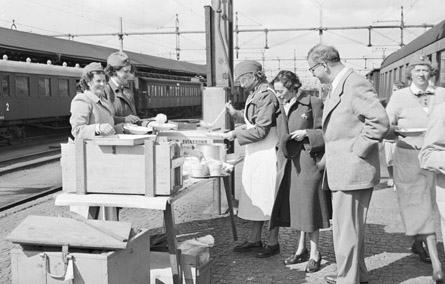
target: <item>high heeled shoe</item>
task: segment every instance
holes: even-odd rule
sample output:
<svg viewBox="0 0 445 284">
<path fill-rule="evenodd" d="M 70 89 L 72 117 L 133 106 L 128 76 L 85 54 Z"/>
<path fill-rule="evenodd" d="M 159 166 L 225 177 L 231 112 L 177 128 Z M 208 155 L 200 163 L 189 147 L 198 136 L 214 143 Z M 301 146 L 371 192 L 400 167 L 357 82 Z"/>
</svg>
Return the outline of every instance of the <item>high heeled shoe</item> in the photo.
<svg viewBox="0 0 445 284">
<path fill-rule="evenodd" d="M 311 258 L 309 260 L 306 267 L 305 271 L 308 273 L 313 273 L 319 271 L 321 266 L 321 262 L 322 258 L 321 253 L 319 253 L 319 257 L 317 261 Z"/>
<path fill-rule="evenodd" d="M 432 277 L 436 284 L 441 284 L 445 283 L 445 276 L 442 270 L 437 270 L 439 271 L 433 271 L 433 273 Z"/>
<path fill-rule="evenodd" d="M 284 262 L 285 265 L 291 265 L 304 262 L 308 260 L 309 258 L 309 254 L 306 248 L 304 248 L 302 252 L 299 254 L 294 254 L 291 256 L 285 259 Z"/>
<path fill-rule="evenodd" d="M 422 262 L 430 264 L 431 262 L 430 256 L 428 254 L 423 246 L 421 241 L 414 241 L 413 245 L 412 243 L 411 251 L 415 254 L 419 255 L 420 258 Z"/>
</svg>

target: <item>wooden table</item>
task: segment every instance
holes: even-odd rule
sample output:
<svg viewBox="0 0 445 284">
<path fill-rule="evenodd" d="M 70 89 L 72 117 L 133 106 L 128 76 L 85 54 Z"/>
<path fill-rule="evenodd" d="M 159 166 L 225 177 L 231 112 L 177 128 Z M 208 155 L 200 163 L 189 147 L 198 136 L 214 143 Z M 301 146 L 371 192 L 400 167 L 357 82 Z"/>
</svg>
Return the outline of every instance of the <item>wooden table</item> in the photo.
<svg viewBox="0 0 445 284">
<path fill-rule="evenodd" d="M 55 206 L 92 206 L 123 207 L 159 210 L 163 211 L 167 240 L 169 248 L 170 260 L 173 278 L 173 283 L 178 284 L 182 284 L 182 270 L 180 264 L 180 252 L 177 248 L 177 242 L 173 203 L 188 193 L 198 188 L 205 181 L 209 179 L 217 179 L 218 186 L 214 187 L 214 191 L 219 190 L 220 194 L 220 180 L 223 180 L 225 190 L 229 208 L 231 226 L 234 240 L 237 241 L 237 235 L 233 212 L 231 188 L 230 185 L 230 175 L 224 175 L 216 177 L 210 177 L 199 179 L 189 179 L 182 188 L 175 193 L 169 196 L 162 196 L 150 197 L 139 195 L 95 194 L 85 194 L 83 195 L 72 192 L 63 192 L 56 196 Z M 220 196 L 219 199 L 219 204 L 213 204 L 220 207 Z"/>
</svg>

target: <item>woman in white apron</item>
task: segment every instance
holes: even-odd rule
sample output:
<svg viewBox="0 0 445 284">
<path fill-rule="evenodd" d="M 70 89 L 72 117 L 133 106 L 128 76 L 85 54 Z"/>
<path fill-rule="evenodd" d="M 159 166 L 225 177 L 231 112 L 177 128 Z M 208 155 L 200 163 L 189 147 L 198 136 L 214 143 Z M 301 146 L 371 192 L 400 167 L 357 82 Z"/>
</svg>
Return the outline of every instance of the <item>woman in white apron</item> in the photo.
<svg viewBox="0 0 445 284">
<path fill-rule="evenodd" d="M 270 87 L 262 70 L 262 65 L 255 61 L 244 61 L 235 66 L 235 78 L 245 90 L 250 92 L 244 111 L 236 111 L 229 102 L 226 106 L 228 113 L 236 120 L 245 122 L 245 126 L 236 129 L 226 134 L 225 138 L 231 140 L 237 139 L 240 145 L 245 147 L 245 154 L 242 178 L 243 187 L 239 197 L 238 217 L 247 220 L 253 221 L 252 230 L 248 239 L 234 248 L 234 252 L 246 252 L 255 249 L 259 249 L 258 257 L 267 257 L 279 253 L 278 230 L 272 231 L 267 245 L 263 247 L 261 239 L 262 228 L 265 221 L 270 220 L 275 194 L 276 170 L 276 147 L 277 143 L 276 114 L 279 105 L 274 92 Z"/>
<path fill-rule="evenodd" d="M 405 227 L 405 234 L 412 237 L 414 241 L 411 249 L 414 254 L 418 254 L 422 262 L 432 263 L 434 281 L 445 281 L 445 276 L 442 270 L 436 246 L 436 238 L 433 214 L 433 206 L 435 198 L 435 186 L 434 173 L 421 168 L 418 156 L 424 140 L 424 129 L 426 130 L 429 120 L 429 116 L 437 105 L 445 101 L 445 89 L 428 85 L 431 74 L 431 62 L 426 58 L 414 56 L 407 69 L 407 73 L 413 81 L 409 87 L 394 92 L 386 108 L 391 124 L 391 128 L 387 135 L 391 138 L 398 134 L 393 160 L 394 174 L 394 180 L 397 191 L 397 197 L 402 220 Z M 424 247 L 425 242 L 429 256 Z"/>
</svg>

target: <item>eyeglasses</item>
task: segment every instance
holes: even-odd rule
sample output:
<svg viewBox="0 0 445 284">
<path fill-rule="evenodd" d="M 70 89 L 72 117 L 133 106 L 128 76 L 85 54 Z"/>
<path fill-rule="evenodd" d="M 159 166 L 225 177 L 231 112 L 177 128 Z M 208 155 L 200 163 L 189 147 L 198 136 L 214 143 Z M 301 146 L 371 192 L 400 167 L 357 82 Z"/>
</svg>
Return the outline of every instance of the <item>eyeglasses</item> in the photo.
<svg viewBox="0 0 445 284">
<path fill-rule="evenodd" d="M 325 63 L 321 62 L 319 63 L 318 63 L 308 69 L 308 71 L 312 73 L 313 75 L 314 73 L 314 72 L 319 66 L 324 64 Z"/>
</svg>

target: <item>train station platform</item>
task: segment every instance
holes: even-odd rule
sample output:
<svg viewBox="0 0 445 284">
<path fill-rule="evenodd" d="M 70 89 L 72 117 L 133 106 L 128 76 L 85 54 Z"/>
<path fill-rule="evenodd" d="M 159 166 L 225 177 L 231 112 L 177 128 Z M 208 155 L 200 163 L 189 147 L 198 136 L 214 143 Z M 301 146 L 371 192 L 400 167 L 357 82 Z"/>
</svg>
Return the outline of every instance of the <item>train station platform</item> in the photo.
<svg viewBox="0 0 445 284">
<path fill-rule="evenodd" d="M 205 184 L 199 189 L 194 191 L 175 203 L 175 215 L 180 236 L 179 241 L 211 234 L 215 239 L 215 246 L 209 250 L 212 260 L 212 283 L 231 284 L 249 283 L 256 284 L 324 283 L 323 276 L 335 274 L 336 268 L 331 229 L 320 231 L 320 250 L 323 258 L 321 271 L 310 274 L 304 272 L 306 263 L 289 266 L 283 265 L 283 260 L 296 250 L 297 239 L 291 229 L 281 228 L 279 238 L 281 254 L 261 259 L 254 257 L 254 253 L 236 253 L 232 251 L 234 244 L 228 220 L 229 215 L 215 215 L 212 210 L 212 190 L 210 185 Z M 431 265 L 422 263 L 417 256 L 410 252 L 411 240 L 405 235 L 397 204 L 396 193 L 393 189 L 386 186 L 387 176 L 382 166 L 382 180 L 373 193 L 369 212 L 365 239 L 366 243 L 366 261 L 370 274 L 370 284 L 392 284 L 396 283 L 417 284 L 433 283 Z M 54 206 L 54 196 L 48 196 L 0 213 L 0 283 L 5 284 L 11 283 L 11 274 L 10 251 L 14 245 L 4 239 L 27 215 L 56 216 L 67 216 L 68 208 Z M 131 209 L 124 208 L 121 212 L 121 220 L 131 222 L 135 228 L 148 228 L 154 235 L 163 231 L 162 211 Z M 239 241 L 245 240 L 250 232 L 250 223 L 235 217 Z M 438 233 L 438 248 L 441 261 L 445 263 L 442 235 Z M 242 163 L 236 166 L 236 189 L 240 186 Z M 263 231 L 263 241 L 267 240 L 267 222 Z M 439 231 L 439 221 L 436 215 L 436 226 Z"/>
</svg>

